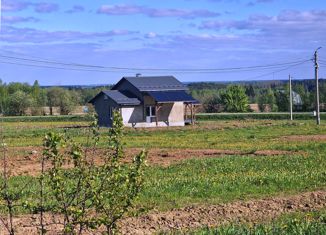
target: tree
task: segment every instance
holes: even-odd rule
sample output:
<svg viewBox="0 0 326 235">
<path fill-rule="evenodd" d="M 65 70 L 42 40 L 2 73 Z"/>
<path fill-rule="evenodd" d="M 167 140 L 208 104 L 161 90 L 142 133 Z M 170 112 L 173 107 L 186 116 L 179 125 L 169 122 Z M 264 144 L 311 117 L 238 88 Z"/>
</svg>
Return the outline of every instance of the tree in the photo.
<svg viewBox="0 0 326 235">
<path fill-rule="evenodd" d="M 3 83 L 1 79 L 0 80 L 0 114 L 6 113 L 8 97 L 8 93 L 6 88 L 6 84 Z"/>
<path fill-rule="evenodd" d="M 314 98 L 311 92 L 310 93 L 306 87 L 302 84 L 294 84 L 293 89 L 293 91 L 296 91 L 300 96 L 302 101 L 302 105 L 301 110 L 304 111 L 311 111 L 314 104 Z"/>
<path fill-rule="evenodd" d="M 278 107 L 278 110 L 281 111 L 286 112 L 284 111 L 289 111 L 289 104 L 290 106 L 289 100 L 289 96 L 288 92 L 283 91 L 285 90 L 280 90 L 275 93 L 276 99 L 276 103 Z"/>
<path fill-rule="evenodd" d="M 213 113 L 220 112 L 221 110 L 221 101 L 219 96 L 218 95 L 214 95 L 204 100 L 203 105 L 203 109 L 204 107 L 205 112 L 209 113 Z"/>
<path fill-rule="evenodd" d="M 50 108 L 50 115 L 53 115 L 53 107 L 55 106 L 59 106 L 60 100 L 60 96 L 62 93 L 62 88 L 56 87 L 52 87 L 54 88 L 50 88 L 47 92 L 47 97 L 48 105 Z"/>
<path fill-rule="evenodd" d="M 29 95 L 22 91 L 18 90 L 9 96 L 8 101 L 8 107 L 7 114 L 12 115 L 24 115 L 26 109 L 31 106 L 32 102 L 32 98 Z"/>
<path fill-rule="evenodd" d="M 245 93 L 245 89 L 239 85 L 231 85 L 227 87 L 225 91 L 221 93 L 221 98 L 222 104 L 226 106 L 225 107 L 226 111 L 231 112 L 244 112 L 248 111 L 248 98 L 246 94 Z"/>
<path fill-rule="evenodd" d="M 60 101 L 59 100 L 60 113 L 66 115 L 70 113 L 73 110 L 77 103 L 76 104 L 76 100 L 74 96 L 66 90 L 63 90 L 61 94 Z"/>
<path fill-rule="evenodd" d="M 245 91 L 246 94 L 249 98 L 250 102 L 254 102 L 256 94 L 255 95 L 255 91 L 252 85 L 248 85 L 250 86 L 246 86 Z"/>
<path fill-rule="evenodd" d="M 12 82 L 8 84 L 7 87 L 8 92 L 10 95 L 16 92 L 17 91 L 22 91 L 26 93 L 26 94 L 30 94 L 31 88 L 31 86 L 27 83 Z"/>
<path fill-rule="evenodd" d="M 40 95 L 40 87 L 38 81 L 39 80 L 35 80 L 33 85 L 32 88 L 31 94 L 34 99 L 37 100 L 38 100 L 38 98 Z"/>
<path fill-rule="evenodd" d="M 262 91 L 258 98 L 258 103 L 260 111 L 265 112 L 268 106 L 269 108 L 271 109 L 269 110 L 274 112 L 278 110 L 278 108 L 276 104 L 276 99 L 273 91 L 271 88 L 267 88 L 269 89 Z"/>
<path fill-rule="evenodd" d="M 73 109 L 77 103 L 76 98 L 69 91 L 62 88 L 57 87 L 53 87 L 48 90 L 47 95 L 48 105 L 50 108 L 50 115 L 53 115 L 53 107 L 55 106 L 59 106 L 61 114 L 69 114 Z"/>
</svg>

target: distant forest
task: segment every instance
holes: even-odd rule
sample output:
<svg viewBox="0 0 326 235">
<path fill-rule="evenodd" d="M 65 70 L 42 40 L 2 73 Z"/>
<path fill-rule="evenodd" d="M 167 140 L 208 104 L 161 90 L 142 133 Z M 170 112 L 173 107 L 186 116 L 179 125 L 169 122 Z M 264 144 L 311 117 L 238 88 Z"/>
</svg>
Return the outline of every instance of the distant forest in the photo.
<svg viewBox="0 0 326 235">
<path fill-rule="evenodd" d="M 234 82 L 225 83 L 221 82 L 217 83 L 211 82 L 201 82 L 188 84 L 191 95 L 200 101 L 203 105 L 204 111 L 209 112 L 227 111 L 225 110 L 221 110 L 218 104 L 222 104 L 221 96 L 229 86 L 237 85 L 242 87 L 244 92 L 248 99 L 248 103 L 253 104 L 258 104 L 261 111 L 266 111 L 266 106 L 268 106 L 270 110 L 269 111 L 289 111 L 289 82 L 285 80 L 277 80 L 275 81 L 256 81 Z M 305 112 L 314 110 L 315 98 L 315 80 L 294 80 L 292 83 L 292 91 L 299 95 L 302 104 L 297 104 L 294 101 L 294 111 L 300 111 Z M 323 112 L 326 102 L 326 79 L 319 79 L 320 101 Z"/>
<path fill-rule="evenodd" d="M 233 102 L 238 102 L 237 98 L 241 97 L 241 103 L 242 107 L 246 107 L 250 104 L 258 104 L 261 111 L 266 111 L 266 106 L 271 111 L 288 111 L 289 107 L 289 85 L 287 81 L 250 81 L 248 82 L 204 82 L 188 83 L 189 91 L 193 97 L 199 100 L 202 104 L 204 112 L 218 112 L 237 111 L 237 109 L 229 108 L 227 104 L 233 96 Z M 0 79 L 0 114 L 5 115 L 25 115 L 25 110 L 30 107 L 32 115 L 42 115 L 42 107 L 46 106 L 51 107 L 60 107 L 61 114 L 68 114 L 75 106 L 84 105 L 93 97 L 102 90 L 110 89 L 111 85 L 93 86 L 82 86 L 44 87 L 40 86 L 37 80 L 33 85 L 25 83 L 19 83 L 15 82 L 9 83 L 3 83 Z M 315 100 L 315 80 L 293 80 L 292 85 L 293 91 L 299 95 L 302 102 L 294 106 L 294 111 L 313 111 Z M 319 79 L 320 95 L 320 104 L 326 104 L 326 79 Z M 249 111 L 251 110 L 242 108 L 241 111 Z M 321 105 L 322 110 L 326 105 Z"/>
</svg>

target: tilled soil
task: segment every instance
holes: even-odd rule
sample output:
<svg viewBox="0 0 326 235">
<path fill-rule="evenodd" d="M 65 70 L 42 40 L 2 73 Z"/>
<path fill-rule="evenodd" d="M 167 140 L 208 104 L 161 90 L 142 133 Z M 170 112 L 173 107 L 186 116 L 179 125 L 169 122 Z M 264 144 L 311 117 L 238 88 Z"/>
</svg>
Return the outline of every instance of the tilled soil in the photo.
<svg viewBox="0 0 326 235">
<path fill-rule="evenodd" d="M 308 192 L 292 196 L 284 196 L 272 197 L 264 199 L 247 201 L 245 202 L 241 201 L 225 204 L 202 206 L 195 205 L 169 211 L 165 212 L 154 212 L 138 217 L 132 217 L 123 219 L 118 222 L 119 233 L 124 234 L 152 234 L 156 232 L 194 229 L 206 226 L 217 226 L 233 222 L 258 222 L 267 221 L 286 213 L 301 211 L 312 211 L 326 207 L 326 190 L 318 190 L 320 191 Z M 37 215 L 24 215 L 15 218 L 14 223 L 16 227 L 16 234 L 38 234 L 37 227 L 39 224 L 39 219 Z M 49 234 L 58 234 L 62 226 L 57 222 L 62 218 L 59 216 L 53 216 L 46 213 L 45 220 L 48 225 L 46 227 Z M 104 231 L 101 229 L 98 231 L 88 231 L 83 234 L 100 234 Z M 0 229 L 0 234 L 7 234 L 2 225 Z"/>
<path fill-rule="evenodd" d="M 119 224 L 120 232 L 123 234 L 153 234 L 154 232 L 163 231 L 179 230 L 192 229 L 207 226 L 211 227 L 232 222 L 258 222 L 273 219 L 285 213 L 300 211 L 309 211 L 326 207 L 326 191 L 316 191 L 293 196 L 269 198 L 260 200 L 254 200 L 246 202 L 235 202 L 227 204 L 204 206 L 191 206 L 162 213 L 151 213 L 147 215 L 135 218 L 129 218 L 122 220 Z"/>
<path fill-rule="evenodd" d="M 149 150 L 148 151 L 148 157 L 147 161 L 149 165 L 153 165 L 168 166 L 184 160 L 195 158 L 200 158 L 219 157 L 228 155 L 247 156 L 267 156 L 282 155 L 305 154 L 304 152 L 297 152 L 277 150 L 259 150 L 250 153 L 242 151 L 232 150 L 204 149 L 162 149 L 154 148 Z M 38 147 L 16 147 L 14 148 L 8 148 L 7 152 L 9 164 L 9 168 L 11 171 L 11 175 L 39 175 L 41 168 L 40 164 L 41 160 L 42 149 Z M 94 160 L 95 164 L 100 165 L 103 161 L 103 155 L 105 151 L 104 149 L 96 149 L 98 150 L 88 152 L 88 156 Z M 133 148 L 129 148 L 125 150 L 127 157 L 123 160 L 130 163 L 134 156 L 141 151 L 141 149 Z M 72 167 L 67 164 L 67 168 Z"/>
<path fill-rule="evenodd" d="M 326 135 L 293 135 L 289 136 L 283 136 L 282 138 L 289 141 L 326 141 Z"/>
</svg>

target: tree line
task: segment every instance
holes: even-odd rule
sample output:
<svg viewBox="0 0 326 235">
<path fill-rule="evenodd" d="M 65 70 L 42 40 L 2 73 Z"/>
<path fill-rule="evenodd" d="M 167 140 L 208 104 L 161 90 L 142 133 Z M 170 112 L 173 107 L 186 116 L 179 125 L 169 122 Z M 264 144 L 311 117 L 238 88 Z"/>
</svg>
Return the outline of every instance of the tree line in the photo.
<svg viewBox="0 0 326 235">
<path fill-rule="evenodd" d="M 0 114 L 7 115 L 24 115 L 27 108 L 31 108 L 31 115 L 43 115 L 43 106 L 48 106 L 50 110 L 50 114 L 53 114 L 53 107 L 60 107 L 60 114 L 69 114 L 77 105 L 85 105 L 94 96 L 103 89 L 108 89 L 108 87 L 100 87 L 84 89 L 78 88 L 70 88 L 66 89 L 61 87 L 54 87 L 44 88 L 40 86 L 37 80 L 31 85 L 24 83 L 14 82 L 6 84 L 0 80 Z"/>
<path fill-rule="evenodd" d="M 289 110 L 289 87 L 287 81 L 257 81 L 255 82 L 229 83 L 218 83 L 208 82 L 192 83 L 188 84 L 191 95 L 202 103 L 204 112 L 246 112 L 251 111 L 248 104 L 258 104 L 259 111 L 278 111 L 283 112 Z M 60 114 L 68 114 L 77 106 L 87 104 L 89 100 L 102 90 L 110 89 L 110 86 L 84 88 L 78 87 L 41 87 L 37 80 L 32 84 L 15 82 L 7 83 L 3 83 L 0 79 L 0 114 L 5 115 L 24 115 L 29 107 L 31 115 L 44 115 L 44 106 L 49 107 L 50 114 L 53 114 L 53 107 L 59 107 Z M 293 81 L 292 87 L 294 92 L 299 95 L 301 104 L 294 103 L 294 111 L 310 112 L 314 110 L 315 96 L 315 87 L 314 80 L 301 80 L 299 81 Z M 326 104 L 326 80 L 320 79 L 320 104 Z M 322 105 L 321 110 L 325 109 L 326 105 Z"/>
<path fill-rule="evenodd" d="M 225 83 L 194 83 L 189 85 L 190 93 L 203 104 L 203 112 L 250 112 L 249 104 L 258 104 L 259 109 L 260 111 L 285 112 L 289 110 L 290 103 L 289 92 L 289 84 L 285 81 L 263 81 L 259 82 Z M 315 110 L 315 85 L 314 80 L 302 80 L 298 81 L 294 81 L 292 85 L 292 90 L 294 95 L 293 100 L 293 105 L 294 111 L 309 112 Z M 326 80 L 321 79 L 319 84 L 320 94 L 320 104 L 326 104 Z M 321 105 L 321 111 L 325 110 L 325 105 Z"/>
</svg>

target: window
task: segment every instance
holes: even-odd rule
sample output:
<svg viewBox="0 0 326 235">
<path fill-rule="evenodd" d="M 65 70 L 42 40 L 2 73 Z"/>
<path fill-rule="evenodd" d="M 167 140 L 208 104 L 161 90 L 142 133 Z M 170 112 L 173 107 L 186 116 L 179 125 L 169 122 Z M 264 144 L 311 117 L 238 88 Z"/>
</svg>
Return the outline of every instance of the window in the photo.
<svg viewBox="0 0 326 235">
<path fill-rule="evenodd" d="M 147 106 L 146 109 L 146 116 L 151 117 L 155 117 L 156 115 L 156 111 L 155 106 Z"/>
</svg>

